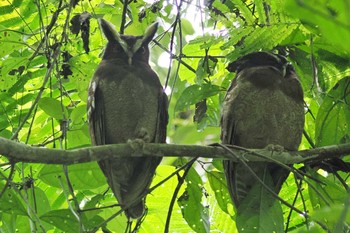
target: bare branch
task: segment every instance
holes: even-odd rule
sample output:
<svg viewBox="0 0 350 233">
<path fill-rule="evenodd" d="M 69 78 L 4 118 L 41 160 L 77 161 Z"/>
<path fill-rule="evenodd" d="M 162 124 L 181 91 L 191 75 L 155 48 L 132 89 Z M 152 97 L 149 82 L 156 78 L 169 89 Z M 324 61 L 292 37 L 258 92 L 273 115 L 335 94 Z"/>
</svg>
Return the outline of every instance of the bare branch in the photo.
<svg viewBox="0 0 350 233">
<path fill-rule="evenodd" d="M 250 149 L 234 146 L 228 146 L 239 158 L 239 159 L 224 149 L 216 145 L 207 146 L 189 145 L 158 144 L 154 143 L 147 143 L 143 144 L 131 142 L 130 143 L 98 146 L 72 150 L 63 150 L 44 148 L 32 147 L 28 145 L 16 142 L 0 137 L 0 154 L 6 157 L 12 162 L 23 162 L 53 164 L 65 164 L 67 165 L 94 161 L 98 161 L 102 159 L 123 157 L 128 156 L 133 156 L 137 157 L 144 156 L 175 157 L 193 157 L 216 158 L 230 159 L 233 161 L 247 160 L 245 161 L 267 161 L 276 160 L 284 164 L 291 164 L 302 163 L 308 161 L 318 161 L 348 155 L 350 154 L 350 144 L 346 144 L 327 146 L 314 149 L 293 152 L 279 151 L 273 151 L 269 149 Z"/>
</svg>

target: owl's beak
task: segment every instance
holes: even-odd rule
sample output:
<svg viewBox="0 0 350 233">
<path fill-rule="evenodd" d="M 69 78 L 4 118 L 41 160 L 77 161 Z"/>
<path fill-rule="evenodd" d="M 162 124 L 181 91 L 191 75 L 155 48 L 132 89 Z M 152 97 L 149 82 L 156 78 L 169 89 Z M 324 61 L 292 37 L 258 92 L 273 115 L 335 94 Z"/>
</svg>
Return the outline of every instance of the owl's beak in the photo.
<svg viewBox="0 0 350 233">
<path fill-rule="evenodd" d="M 131 67 L 132 63 L 132 57 L 129 57 L 128 55 L 128 63 Z"/>
</svg>

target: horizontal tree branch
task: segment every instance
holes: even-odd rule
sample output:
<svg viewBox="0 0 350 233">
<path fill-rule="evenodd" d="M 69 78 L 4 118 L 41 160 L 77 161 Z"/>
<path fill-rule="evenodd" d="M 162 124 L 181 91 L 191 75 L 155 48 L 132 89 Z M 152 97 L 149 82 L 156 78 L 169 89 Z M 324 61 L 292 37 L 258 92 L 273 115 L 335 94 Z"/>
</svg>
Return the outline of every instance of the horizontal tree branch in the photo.
<svg viewBox="0 0 350 233">
<path fill-rule="evenodd" d="M 193 157 L 216 158 L 230 159 L 234 161 L 238 161 L 242 159 L 246 161 L 267 161 L 276 160 L 284 164 L 290 164 L 303 163 L 309 161 L 315 161 L 350 155 L 350 144 L 345 144 L 328 146 L 307 150 L 291 152 L 282 151 L 279 147 L 270 147 L 278 149 L 248 149 L 240 147 L 216 144 L 207 146 L 146 143 L 139 141 L 133 141 L 123 144 L 106 145 L 70 150 L 63 150 L 38 147 L 34 147 L 21 143 L 16 142 L 0 137 L 0 154 L 6 157 L 12 162 L 23 162 L 53 164 L 63 164 L 67 165 L 101 160 L 101 159 L 125 157 L 126 156 L 133 156 L 137 157 L 144 156 L 175 157 Z M 230 150 L 226 149 L 229 146 Z"/>
</svg>

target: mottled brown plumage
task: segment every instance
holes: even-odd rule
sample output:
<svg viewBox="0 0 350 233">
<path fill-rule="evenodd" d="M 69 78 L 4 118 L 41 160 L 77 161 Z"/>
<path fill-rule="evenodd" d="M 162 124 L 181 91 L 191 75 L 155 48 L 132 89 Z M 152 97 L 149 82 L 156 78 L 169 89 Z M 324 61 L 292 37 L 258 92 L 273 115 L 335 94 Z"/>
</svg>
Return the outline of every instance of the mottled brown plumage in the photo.
<svg viewBox="0 0 350 233">
<path fill-rule="evenodd" d="M 223 144 L 230 144 L 250 148 L 264 148 L 269 145 L 274 144 L 282 146 L 287 150 L 297 150 L 301 141 L 304 123 L 303 90 L 293 68 L 283 56 L 265 52 L 259 52 L 246 55 L 228 66 L 229 71 L 236 72 L 236 76 L 228 90 L 223 104 L 221 125 L 222 129 L 221 139 Z M 242 163 L 238 163 L 227 160 L 223 162 L 229 191 L 236 208 L 244 201 L 251 188 L 259 182 L 248 170 Z M 268 171 L 272 178 L 273 185 L 272 189 L 278 194 L 283 183 L 290 172 L 273 163 L 261 162 L 247 162 L 259 178 L 263 178 L 264 170 Z"/>
<path fill-rule="evenodd" d="M 113 25 L 102 19 L 100 25 L 108 41 L 102 60 L 90 82 L 88 104 L 88 115 L 91 137 L 93 145 L 125 143 L 129 140 L 140 139 L 146 142 L 153 142 L 164 143 L 166 138 L 166 127 L 168 119 L 167 110 L 167 98 L 157 75 L 148 64 L 149 56 L 148 43 L 152 40 L 157 28 L 157 24 L 150 25 L 144 36 L 133 36 L 119 35 L 115 30 Z M 156 169 L 162 159 L 158 157 L 126 157 L 122 158 L 101 160 L 99 164 L 116 198 L 128 217 L 139 218 L 144 214 L 145 205 L 144 201 Z"/>
</svg>

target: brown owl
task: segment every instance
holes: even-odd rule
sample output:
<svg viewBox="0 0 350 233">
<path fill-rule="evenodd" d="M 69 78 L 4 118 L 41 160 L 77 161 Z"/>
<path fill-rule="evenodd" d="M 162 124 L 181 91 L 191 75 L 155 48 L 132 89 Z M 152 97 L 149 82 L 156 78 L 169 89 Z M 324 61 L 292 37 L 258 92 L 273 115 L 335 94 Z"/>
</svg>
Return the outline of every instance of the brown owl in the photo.
<svg viewBox="0 0 350 233">
<path fill-rule="evenodd" d="M 164 143 L 166 138 L 166 128 L 168 120 L 167 107 L 167 98 L 157 75 L 148 64 L 149 56 L 148 44 L 153 38 L 156 32 L 158 24 L 153 24 L 148 28 L 143 36 L 134 36 L 120 35 L 109 22 L 101 19 L 100 24 L 104 34 L 108 41 L 103 57 L 90 83 L 88 102 L 88 115 L 90 134 L 93 145 L 99 145 L 125 143 L 129 140 L 141 139 L 145 142 L 153 142 Z M 157 167 L 162 159 L 158 157 L 124 157 L 98 161 L 99 165 L 107 179 L 109 185 L 121 206 L 129 218 L 137 219 L 144 215 L 145 207 L 145 198 Z"/>
<path fill-rule="evenodd" d="M 222 143 L 257 149 L 264 148 L 270 144 L 283 146 L 284 149 L 294 151 L 298 149 L 302 137 L 304 121 L 303 90 L 296 74 L 291 64 L 288 63 L 285 57 L 267 52 L 258 52 L 249 54 L 232 63 L 228 66 L 228 70 L 232 72 L 236 72 L 236 76 L 228 90 L 223 103 L 221 125 L 222 129 L 221 136 Z M 238 208 L 254 185 L 259 182 L 246 167 L 242 163 L 225 160 L 223 163 L 229 191 L 236 208 Z M 283 183 L 290 172 L 276 164 L 268 162 L 248 162 L 249 165 L 259 178 L 263 177 L 264 172 L 268 172 L 272 179 L 273 189 L 278 195 Z"/>
</svg>

